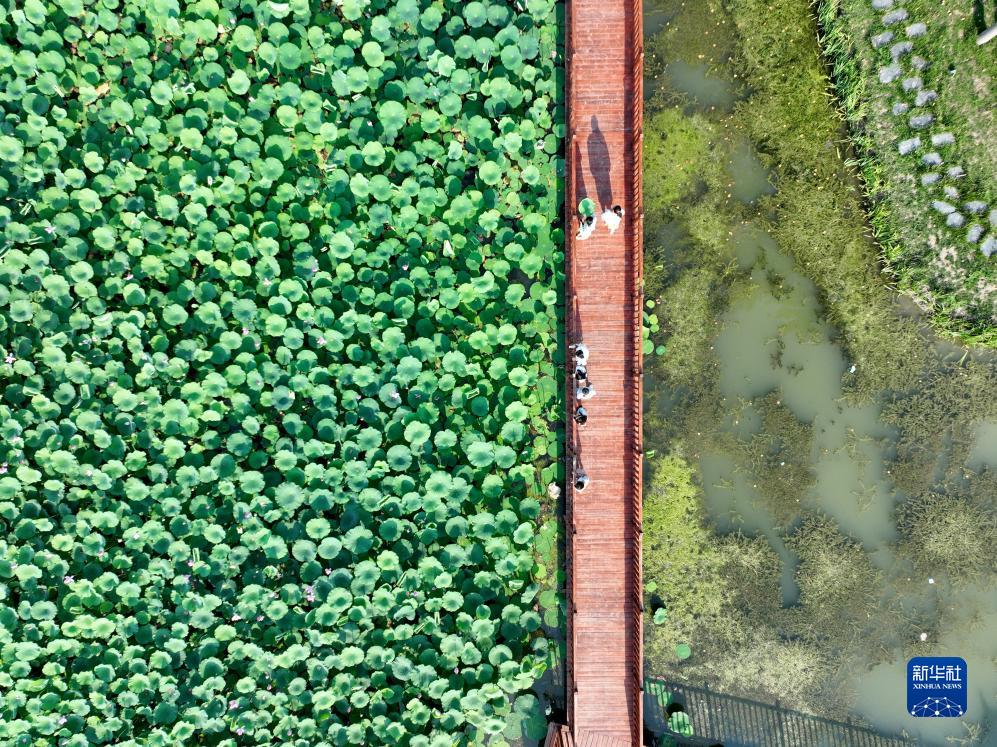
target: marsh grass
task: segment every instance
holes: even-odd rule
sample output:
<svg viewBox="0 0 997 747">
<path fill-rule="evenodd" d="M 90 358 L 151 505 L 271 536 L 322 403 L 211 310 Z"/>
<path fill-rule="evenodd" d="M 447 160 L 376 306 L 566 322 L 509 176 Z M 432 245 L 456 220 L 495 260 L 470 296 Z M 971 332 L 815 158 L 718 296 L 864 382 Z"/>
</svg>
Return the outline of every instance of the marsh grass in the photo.
<svg viewBox="0 0 997 747">
<path fill-rule="evenodd" d="M 719 361 L 712 347 L 732 303 L 751 289 L 750 269 L 738 263 L 735 233 L 747 223 L 769 234 L 816 286 L 823 316 L 835 326 L 846 360 L 857 368 L 841 381 L 849 404 L 883 405 L 882 424 L 898 434 L 895 446 L 885 445 L 887 471 L 901 495 L 965 494 L 977 516 L 992 516 L 997 479 L 988 472 L 973 476 L 964 472 L 978 421 L 997 418 L 993 363 L 965 356 L 941 364 L 919 321 L 901 313 L 881 267 L 849 143 L 817 45 L 815 19 L 803 0 L 728 0 L 721 18 L 716 0 L 705 0 L 695 9 L 680 9 L 665 33 L 683 39 L 672 49 L 659 39 L 655 49 L 691 62 L 713 55 L 713 38 L 679 24 L 683 17 L 724 30 L 729 67 L 751 93 L 728 112 L 704 111 L 662 89 L 648 99 L 649 119 L 676 133 L 671 145 L 685 160 L 681 174 L 666 173 L 668 159 L 650 154 L 648 189 L 646 289 L 662 328 L 655 342 L 667 344 L 667 354 L 647 359 L 645 440 L 658 455 L 650 459 L 645 502 L 645 577 L 669 613 L 664 625 L 647 624 L 647 654 L 651 670 L 730 692 L 773 696 L 792 706 L 832 716 L 849 706 L 848 667 L 865 667 L 894 657 L 895 645 L 939 624 L 935 613 L 897 609 L 883 594 L 883 572 L 871 562 L 870 552 L 828 518 L 799 504 L 813 484 L 814 425 L 799 421 L 773 394 L 737 402 L 723 399 L 718 386 Z M 794 577 L 802 593 L 798 604 L 784 608 L 781 588 L 783 561 L 766 538 L 718 534 L 704 512 L 705 496 L 697 464 L 703 453 L 722 454 L 753 480 L 760 502 L 799 561 Z M 734 199 L 725 163 L 741 143 L 751 142 L 778 191 L 747 206 Z M 898 513 L 900 541 L 889 549 L 910 566 L 926 542 L 935 504 L 915 504 L 910 515 Z M 680 662 L 673 652 L 677 642 L 691 643 L 694 656 Z M 730 426 L 738 413 L 750 413 L 754 426 L 740 430 Z M 870 203 L 873 224 L 891 215 L 885 206 Z M 970 537 L 949 559 L 975 551 Z M 692 569 L 687 584 L 681 569 Z M 852 444 L 857 459 L 865 452 Z"/>
</svg>

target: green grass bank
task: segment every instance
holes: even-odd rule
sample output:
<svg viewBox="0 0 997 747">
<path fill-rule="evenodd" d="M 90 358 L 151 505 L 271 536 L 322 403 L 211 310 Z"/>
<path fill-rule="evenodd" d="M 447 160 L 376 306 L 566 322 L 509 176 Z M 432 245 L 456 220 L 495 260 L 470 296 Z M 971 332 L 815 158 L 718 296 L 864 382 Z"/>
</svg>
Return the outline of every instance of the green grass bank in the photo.
<svg viewBox="0 0 997 747">
<path fill-rule="evenodd" d="M 997 64 L 992 45 L 976 46 L 976 34 L 997 21 L 997 9 L 984 2 L 939 2 L 915 0 L 901 4 L 908 16 L 890 25 L 883 25 L 900 6 L 878 10 L 867 0 L 822 0 L 816 6 L 820 24 L 822 52 L 827 59 L 854 150 L 854 161 L 862 174 L 870 222 L 882 251 L 882 260 L 901 291 L 913 298 L 938 330 L 962 340 L 989 346 L 997 345 L 997 254 L 987 240 L 997 233 L 997 146 L 993 140 L 997 94 Z M 921 145 L 905 153 L 916 137 Z"/>
</svg>

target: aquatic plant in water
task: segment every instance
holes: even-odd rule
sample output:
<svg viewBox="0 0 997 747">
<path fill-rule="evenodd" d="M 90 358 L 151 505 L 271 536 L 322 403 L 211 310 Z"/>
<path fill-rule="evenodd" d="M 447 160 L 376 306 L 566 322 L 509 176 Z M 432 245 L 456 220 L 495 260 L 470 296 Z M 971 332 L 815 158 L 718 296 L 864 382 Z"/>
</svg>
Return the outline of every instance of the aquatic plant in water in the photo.
<svg viewBox="0 0 997 747">
<path fill-rule="evenodd" d="M 558 478 L 556 343 L 560 230 L 556 227 L 561 121 L 555 70 L 559 58 L 554 3 L 345 0 L 335 3 L 29 0 L 1 10 L 0 255 L 0 688 L 5 691 L 0 740 L 7 744 L 366 744 L 446 745 L 494 740 L 535 704 L 515 699 L 544 669 L 548 648 L 535 604 L 533 540 L 540 511 L 532 486 Z"/>
</svg>

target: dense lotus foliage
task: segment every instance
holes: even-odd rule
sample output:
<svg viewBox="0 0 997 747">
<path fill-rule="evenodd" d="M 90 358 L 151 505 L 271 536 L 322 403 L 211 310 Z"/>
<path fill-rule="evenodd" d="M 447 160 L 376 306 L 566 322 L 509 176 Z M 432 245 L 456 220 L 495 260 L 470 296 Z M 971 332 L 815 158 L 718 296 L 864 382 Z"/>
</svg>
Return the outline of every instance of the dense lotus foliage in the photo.
<svg viewBox="0 0 997 747">
<path fill-rule="evenodd" d="M 553 0 L 462 2 L 418 0 L 25 0 L 0 6 L 0 445 L 0 743 L 15 745 L 437 745 L 494 743 L 508 723 L 523 723 L 531 695 L 522 695 L 545 665 L 534 551 L 539 485 L 557 476 L 558 440 L 549 426 L 560 414 L 555 362 L 561 230 L 555 228 L 562 112 L 557 105 L 557 25 Z"/>
</svg>

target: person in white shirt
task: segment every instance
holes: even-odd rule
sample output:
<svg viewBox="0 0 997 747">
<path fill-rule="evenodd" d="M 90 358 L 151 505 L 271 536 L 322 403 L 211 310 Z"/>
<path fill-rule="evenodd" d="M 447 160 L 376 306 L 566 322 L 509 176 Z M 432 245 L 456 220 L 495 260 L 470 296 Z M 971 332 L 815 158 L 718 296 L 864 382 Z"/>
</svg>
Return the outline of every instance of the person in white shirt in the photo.
<svg viewBox="0 0 997 747">
<path fill-rule="evenodd" d="M 589 357 L 589 348 L 583 343 L 577 343 L 567 346 L 571 349 L 574 349 L 574 357 L 577 364 L 586 365 Z"/>
<path fill-rule="evenodd" d="M 587 400 L 595 396 L 596 392 L 592 386 L 588 384 L 578 387 L 576 390 L 576 398 L 581 401 Z"/>
<path fill-rule="evenodd" d="M 583 429 L 588 419 L 587 409 L 583 406 L 578 406 L 575 411 L 573 418 L 575 422 L 579 425 Z"/>
<path fill-rule="evenodd" d="M 610 209 L 605 210 L 601 216 L 603 221 L 607 226 L 611 235 L 614 234 L 621 224 L 624 213 L 622 206 L 618 205 L 615 205 Z"/>
</svg>

